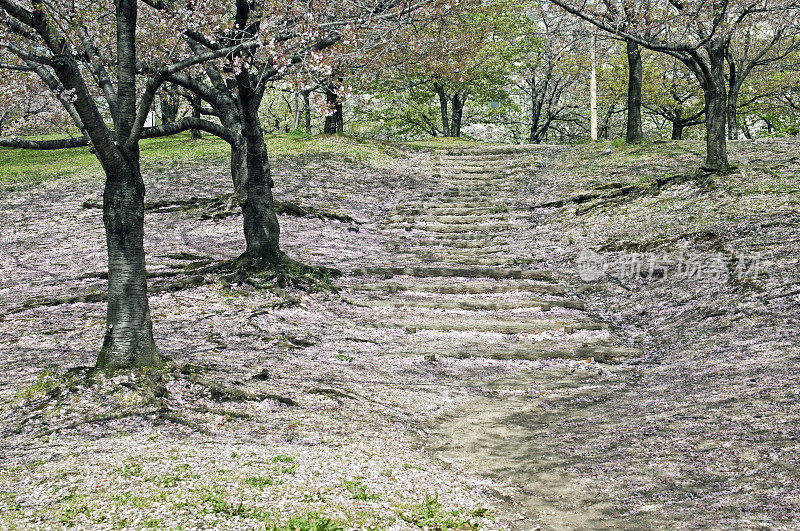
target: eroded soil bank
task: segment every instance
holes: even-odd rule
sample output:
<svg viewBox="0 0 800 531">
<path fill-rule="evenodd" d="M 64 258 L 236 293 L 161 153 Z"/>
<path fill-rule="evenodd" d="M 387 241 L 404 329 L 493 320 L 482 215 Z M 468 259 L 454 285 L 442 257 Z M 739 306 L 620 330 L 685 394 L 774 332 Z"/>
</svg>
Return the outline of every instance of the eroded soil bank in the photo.
<svg viewBox="0 0 800 531">
<path fill-rule="evenodd" d="M 600 195 L 690 170 L 699 161 L 699 146 L 686 142 L 619 148 L 602 157 L 603 147 L 538 147 L 511 156 L 511 167 L 486 210 L 510 219 L 473 230 L 503 230 L 491 249 L 522 270 L 551 271 L 564 292 L 544 302 L 582 301 L 587 309 L 551 308 L 446 310 L 495 322 L 592 321 L 609 323 L 608 336 L 621 346 L 643 349 L 642 357 L 608 363 L 580 359 L 498 360 L 480 356 L 479 344 L 516 351 L 533 340 L 594 342 L 600 332 L 564 330 L 449 331 L 424 328 L 442 311 L 416 301 L 415 322 L 391 327 L 398 311 L 362 304 L 364 284 L 434 281 L 362 273 L 340 280 L 341 293 L 272 292 L 245 286 L 228 289 L 212 276 L 204 285 L 151 297 L 159 349 L 178 362 L 201 367 L 204 377 L 251 392 L 292 398 L 294 407 L 269 399 L 230 403 L 178 376 L 166 383 L 168 405 L 188 423 L 155 422 L 137 392 L 137 375 L 114 375 L 63 387 L 65 369 L 92 363 L 102 336 L 104 304 L 82 303 L 36 308 L 4 316 L 0 324 L 3 441 L 1 483 L 4 527 L 267 527 L 279 525 L 372 528 L 592 529 L 597 528 L 791 528 L 800 511 L 798 452 L 797 286 L 798 142 L 772 140 L 731 146 L 738 172 L 701 185 L 691 181 L 615 202 L 599 197 L 542 208 L 538 206 L 588 193 Z M 354 146 L 342 139 L 327 152 L 275 160 L 279 198 L 354 218 L 363 224 L 282 216 L 282 243 L 294 258 L 346 270 L 403 264 L 422 228 L 390 226 L 404 205 L 430 202 L 433 187 L 444 195 L 452 185 L 437 181 L 436 154 Z M 2 312 L 38 296 L 54 298 L 102 291 L 105 258 L 100 213 L 82 205 L 100 196 L 98 175 L 89 171 L 3 192 Z M 243 249 L 238 216 L 207 217 L 199 209 L 148 213 L 148 266 L 152 272 L 176 272 L 193 260 L 230 258 Z M 230 189 L 224 161 L 151 161 L 147 169 L 148 201 L 215 196 Z M 633 255 L 681 255 L 759 256 L 760 272 L 755 278 L 679 275 L 615 275 L 616 263 Z M 582 280 L 577 257 L 590 249 L 612 265 L 599 280 Z M 451 342 L 465 356 L 431 355 L 424 346 Z M 492 294 L 485 302 L 524 302 L 520 296 Z M 120 410 L 137 414 L 118 419 L 102 420 Z M 439 245 L 425 260 L 442 261 Z"/>
</svg>

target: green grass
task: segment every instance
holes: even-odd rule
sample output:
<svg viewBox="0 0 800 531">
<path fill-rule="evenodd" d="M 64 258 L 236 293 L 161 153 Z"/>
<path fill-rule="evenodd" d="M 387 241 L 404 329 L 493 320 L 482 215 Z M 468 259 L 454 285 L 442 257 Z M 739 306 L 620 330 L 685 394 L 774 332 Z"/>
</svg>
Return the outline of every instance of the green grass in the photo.
<svg viewBox="0 0 800 531">
<path fill-rule="evenodd" d="M 274 523 L 275 517 L 271 512 L 261 508 L 246 505 L 242 502 L 236 503 L 231 503 L 226 500 L 226 491 L 220 487 L 210 487 L 203 489 L 201 496 L 202 507 L 201 514 L 212 514 L 226 519 L 232 518 L 256 520 L 266 524 L 265 528 L 271 531 L 342 531 L 344 528 L 342 524 L 323 515 L 316 514 L 296 515 L 290 518 L 285 526 Z"/>
<path fill-rule="evenodd" d="M 94 155 L 86 147 L 70 149 L 46 151 L 0 148 L 0 185 L 13 188 L 17 185 L 33 185 L 52 180 L 87 172 L 102 179 L 101 166 Z M 280 157 L 310 155 L 340 159 L 346 162 L 359 162 L 375 165 L 386 163 L 392 157 L 387 152 L 387 147 L 373 142 L 344 136 L 321 136 L 306 137 L 295 135 L 278 135 L 265 138 L 268 152 L 271 158 Z M 143 172 L 147 173 L 148 165 L 170 164 L 187 164 L 201 162 L 213 162 L 226 164 L 230 157 L 229 145 L 218 138 L 206 135 L 202 140 L 192 141 L 188 132 L 170 137 L 140 141 L 140 148 Z"/>
<path fill-rule="evenodd" d="M 263 491 L 264 487 L 272 485 L 275 481 L 271 478 L 265 477 L 250 477 L 246 479 L 245 478 L 244 483 L 251 486 Z"/>
<path fill-rule="evenodd" d="M 89 152 L 87 148 L 81 148 L 53 151 L 46 151 L 0 148 L 0 184 L 5 185 L 20 183 L 27 183 L 36 184 L 57 177 L 69 176 L 77 172 L 92 169 L 101 172 L 100 165 L 94 155 Z"/>
<path fill-rule="evenodd" d="M 371 491 L 368 486 L 364 484 L 357 478 L 353 480 L 344 480 L 344 486 L 350 493 L 352 499 L 362 501 L 377 501 L 381 499 L 380 495 Z"/>
<path fill-rule="evenodd" d="M 25 400 L 31 400 L 45 396 L 50 391 L 58 387 L 61 382 L 54 376 L 52 372 L 48 370 L 39 375 L 36 381 L 30 385 L 24 388 L 17 393 L 17 398 Z"/>
<path fill-rule="evenodd" d="M 488 511 L 482 508 L 470 511 L 464 509 L 454 510 L 446 510 L 438 500 L 438 495 L 426 495 L 425 499 L 412 507 L 409 512 L 401 512 L 398 516 L 406 522 L 422 529 L 449 530 L 453 529 L 466 530 L 479 530 L 478 518 L 487 516 Z"/>
<path fill-rule="evenodd" d="M 286 526 L 278 527 L 273 527 L 272 530 L 277 531 L 342 531 L 345 529 L 342 524 L 325 516 L 317 515 L 309 515 L 307 516 L 297 516 L 290 519 Z"/>
</svg>

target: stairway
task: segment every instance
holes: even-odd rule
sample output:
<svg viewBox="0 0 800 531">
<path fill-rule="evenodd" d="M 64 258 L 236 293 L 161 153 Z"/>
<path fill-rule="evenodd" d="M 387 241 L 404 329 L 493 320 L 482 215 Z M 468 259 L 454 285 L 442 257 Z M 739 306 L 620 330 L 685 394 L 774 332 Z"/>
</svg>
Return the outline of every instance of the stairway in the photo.
<svg viewBox="0 0 800 531">
<path fill-rule="evenodd" d="M 552 272 L 534 269 L 525 257 L 510 257 L 503 246 L 513 238 L 515 232 L 525 230 L 527 218 L 506 204 L 518 185 L 514 174 L 515 162 L 522 152 L 506 147 L 441 151 L 437 155 L 426 196 L 413 203 L 398 206 L 395 213 L 387 218 L 382 228 L 395 258 L 392 263 L 354 269 L 344 280 L 353 302 L 372 309 L 375 327 L 405 331 L 405 336 L 388 346 L 394 355 L 423 355 L 430 359 L 441 357 L 480 357 L 528 360 L 551 358 L 592 359 L 604 362 L 638 355 L 640 351 L 617 344 L 604 323 L 593 321 L 585 312 L 582 302 L 568 296 L 565 287 L 557 283 Z"/>
</svg>

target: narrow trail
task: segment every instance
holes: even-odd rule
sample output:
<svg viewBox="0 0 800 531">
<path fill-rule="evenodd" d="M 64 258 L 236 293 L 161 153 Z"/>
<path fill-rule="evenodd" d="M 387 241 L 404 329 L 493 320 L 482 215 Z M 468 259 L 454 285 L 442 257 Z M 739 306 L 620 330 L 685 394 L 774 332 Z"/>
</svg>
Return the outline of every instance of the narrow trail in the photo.
<svg viewBox="0 0 800 531">
<path fill-rule="evenodd" d="M 601 502 L 598 493 L 586 491 L 569 471 L 573 463 L 562 459 L 548 443 L 549 423 L 579 421 L 582 409 L 624 385 L 633 376 L 612 364 L 617 360 L 638 356 L 641 351 L 618 344 L 605 323 L 592 319 L 579 299 L 572 297 L 554 272 L 534 269 L 526 258 L 508 258 L 502 247 L 529 223 L 524 212 L 516 212 L 504 203 L 517 183 L 513 174 L 516 156 L 524 152 L 506 148 L 498 149 L 468 149 L 438 153 L 426 196 L 417 202 L 399 205 L 383 226 L 387 241 L 392 242 L 394 262 L 351 271 L 358 278 L 350 285 L 356 304 L 372 308 L 376 327 L 406 331 L 403 337 L 383 346 L 394 355 L 425 356 L 431 363 L 442 357 L 480 357 L 505 360 L 592 359 L 610 364 L 598 374 L 577 371 L 566 366 L 548 366 L 536 371 L 523 371 L 496 381 L 473 381 L 476 390 L 458 412 L 441 417 L 429 429 L 427 442 L 441 459 L 457 463 L 471 472 L 493 477 L 510 488 L 502 493 L 540 526 L 549 529 L 591 529 L 620 526 L 609 506 Z M 556 403 L 564 400 L 585 405 L 564 408 Z M 640 525 L 629 520 L 625 525 Z"/>
</svg>

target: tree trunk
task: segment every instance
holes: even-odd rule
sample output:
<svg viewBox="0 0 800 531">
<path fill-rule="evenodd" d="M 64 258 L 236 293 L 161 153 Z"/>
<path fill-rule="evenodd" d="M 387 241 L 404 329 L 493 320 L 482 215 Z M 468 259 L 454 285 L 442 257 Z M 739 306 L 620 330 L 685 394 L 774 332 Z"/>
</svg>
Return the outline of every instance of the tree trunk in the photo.
<svg viewBox="0 0 800 531">
<path fill-rule="evenodd" d="M 629 67 L 627 114 L 626 142 L 630 144 L 640 143 L 643 137 L 641 108 L 642 104 L 642 78 L 643 74 L 641 52 L 638 45 L 630 41 L 627 41 L 627 55 Z"/>
<path fill-rule="evenodd" d="M 726 172 L 729 168 L 726 139 L 726 112 L 727 104 L 725 74 L 725 52 L 727 44 L 724 38 L 714 38 L 705 45 L 709 56 L 710 70 L 710 77 L 707 81 L 705 93 L 706 109 L 707 156 L 702 169 L 713 172 Z"/>
<path fill-rule="evenodd" d="M 597 100 L 597 77 L 596 44 L 596 36 L 593 36 L 592 41 L 590 54 L 591 66 L 590 89 L 590 137 L 592 141 L 598 141 L 598 116 L 597 111 L 598 107 Z"/>
<path fill-rule="evenodd" d="M 747 123 L 747 121 L 746 117 L 744 118 L 742 122 L 742 129 L 745 136 L 748 140 L 752 140 L 753 139 L 752 134 Z"/>
<path fill-rule="evenodd" d="M 616 102 L 613 102 L 610 106 L 605 114 L 602 122 L 598 130 L 597 134 L 597 138 L 604 138 L 606 139 L 610 137 L 610 132 L 611 120 L 612 120 L 616 105 Z"/>
<path fill-rule="evenodd" d="M 449 99 L 443 87 L 439 85 L 434 86 L 439 99 L 442 124 L 442 136 L 447 137 L 451 137 L 451 132 L 449 114 L 448 110 L 449 104 Z"/>
<path fill-rule="evenodd" d="M 106 233 L 109 268 L 107 322 L 104 342 L 96 363 L 97 368 L 109 369 L 159 365 L 160 361 L 153 337 L 152 323 L 147 295 L 147 281 L 143 241 L 144 235 L 144 185 L 138 166 L 120 156 L 119 164 L 107 171 L 103 202 L 103 217 Z"/>
<path fill-rule="evenodd" d="M 727 96 L 726 114 L 726 118 L 728 133 L 728 140 L 738 140 L 739 138 L 738 118 L 737 114 L 738 104 L 738 87 L 733 82 L 731 88 Z"/>
<path fill-rule="evenodd" d="M 98 149 L 97 153 L 106 174 L 103 202 L 103 213 L 109 261 L 107 320 L 104 342 L 96 363 L 97 368 L 125 368 L 159 365 L 160 361 L 153 337 L 152 323 L 147 296 L 147 280 L 144 247 L 144 183 L 140 172 L 138 143 L 129 149 L 123 146 L 131 134 L 136 115 L 136 34 L 137 0 L 117 0 L 116 5 L 117 33 L 117 125 L 115 150 Z"/>
<path fill-rule="evenodd" d="M 272 190 L 274 184 L 258 115 L 258 111 L 261 99 L 253 89 L 247 73 L 240 73 L 237 80 L 243 130 L 243 138 L 234 142 L 239 150 L 244 149 L 244 172 L 239 167 L 239 199 L 242 210 L 246 250 L 237 260 L 237 265 L 258 269 L 273 267 L 281 263 L 283 256 L 279 246 L 279 228 Z"/>
<path fill-rule="evenodd" d="M 311 118 L 310 91 L 304 91 L 303 94 L 304 116 L 306 133 L 309 135 L 312 135 Z"/>
<path fill-rule="evenodd" d="M 336 130 L 337 134 L 344 134 L 344 121 L 343 108 L 343 104 L 339 99 L 336 110 Z"/>
<path fill-rule="evenodd" d="M 166 95 L 161 97 L 161 121 L 162 125 L 166 125 L 176 121 L 179 109 L 179 101 L 171 95 Z"/>
<path fill-rule="evenodd" d="M 192 100 L 192 114 L 193 118 L 201 118 L 200 107 L 202 103 L 199 97 L 195 96 Z M 191 131 L 191 140 L 201 140 L 202 136 L 201 130 L 193 129 Z"/>
<path fill-rule="evenodd" d="M 530 81 L 531 91 L 531 125 L 529 137 L 529 143 L 533 144 L 537 144 L 541 142 L 541 137 L 539 129 L 539 125 L 541 118 L 541 114 L 544 102 L 544 95 L 540 95 L 536 88 L 535 78 Z"/>
<path fill-rule="evenodd" d="M 326 100 L 329 108 L 334 110 L 332 115 L 326 116 L 324 130 L 325 134 L 339 134 L 343 133 L 343 109 L 342 104 L 336 91 L 336 86 L 330 85 L 325 87 Z"/>
<path fill-rule="evenodd" d="M 294 92 L 294 103 L 293 120 L 292 124 L 291 131 L 297 131 L 300 126 L 300 118 L 301 110 L 300 99 L 300 95 L 299 90 Z"/>
<path fill-rule="evenodd" d="M 459 138 L 461 135 L 461 128 L 462 124 L 463 110 L 466 101 L 466 97 L 457 92 L 453 96 L 451 102 L 451 118 L 450 135 L 455 138 Z"/>
<path fill-rule="evenodd" d="M 682 140 L 683 135 L 684 131 L 684 124 L 680 120 L 676 120 L 672 122 L 672 131 L 671 136 L 672 140 Z"/>
</svg>

